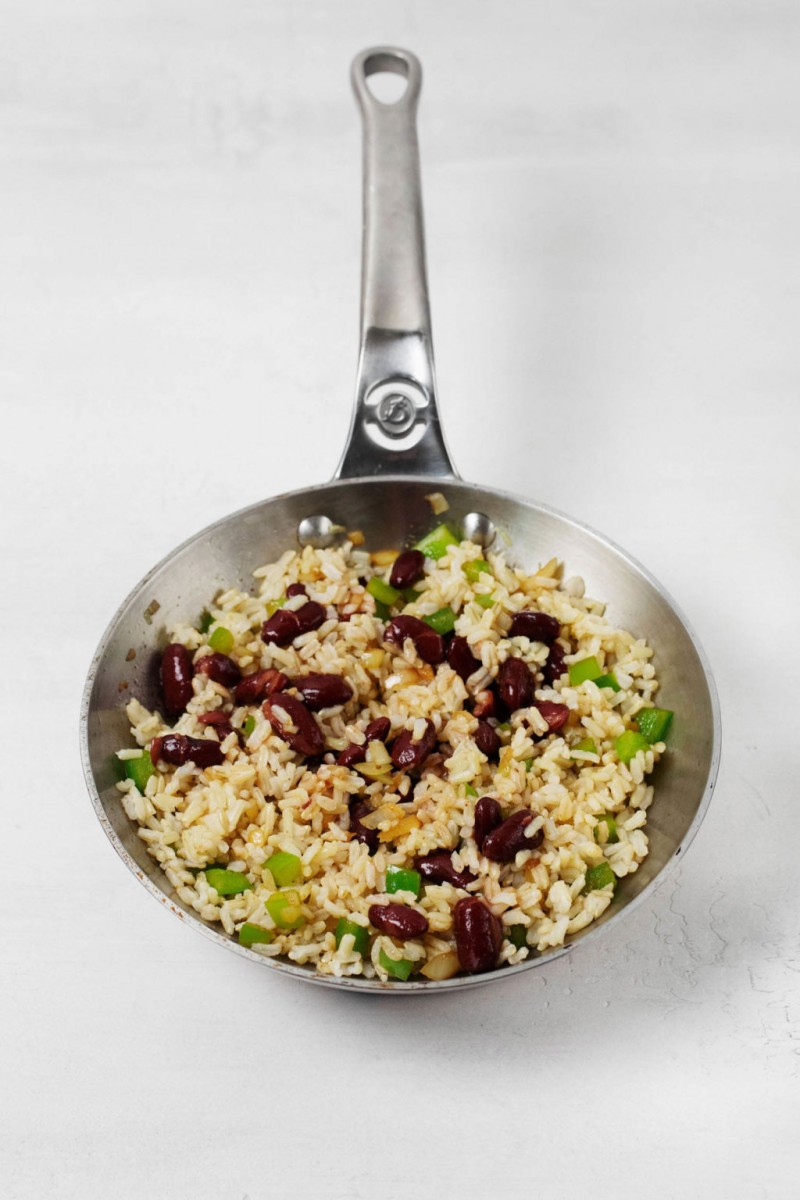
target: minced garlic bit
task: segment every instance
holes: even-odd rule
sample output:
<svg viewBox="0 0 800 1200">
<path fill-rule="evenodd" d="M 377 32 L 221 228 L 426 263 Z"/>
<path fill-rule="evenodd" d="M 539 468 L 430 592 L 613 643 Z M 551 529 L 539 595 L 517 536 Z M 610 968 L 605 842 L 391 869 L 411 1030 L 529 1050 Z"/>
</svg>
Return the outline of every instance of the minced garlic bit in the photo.
<svg viewBox="0 0 800 1200">
<path fill-rule="evenodd" d="M 430 505 L 434 515 L 439 515 L 448 511 L 450 507 L 449 503 L 441 492 L 435 492 L 424 496 Z"/>
</svg>

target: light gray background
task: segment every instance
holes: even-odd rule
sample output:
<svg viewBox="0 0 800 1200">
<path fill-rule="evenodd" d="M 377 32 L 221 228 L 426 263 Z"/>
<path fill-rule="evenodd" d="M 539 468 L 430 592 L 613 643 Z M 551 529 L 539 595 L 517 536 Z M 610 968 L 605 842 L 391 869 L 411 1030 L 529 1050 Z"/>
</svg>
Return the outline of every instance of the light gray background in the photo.
<svg viewBox="0 0 800 1200">
<path fill-rule="evenodd" d="M 2 518 L 3 807 L 11 837 L 3 849 L 2 1078 L 3 1195 L 16 1199 L 217 1200 L 481 1197 L 788 1197 L 797 1195 L 798 1015 L 797 660 L 800 121 L 800 9 L 781 0 L 444 2 L 240 0 L 32 0 L 4 7 L 0 51 Z M 353 53 L 379 41 L 409 46 L 424 62 L 421 130 L 431 286 L 442 409 L 454 457 L 464 476 L 542 499 L 605 531 L 648 565 L 689 613 L 717 672 L 725 732 L 721 780 L 707 820 L 681 870 L 619 930 L 547 970 L 452 999 L 361 1000 L 275 980 L 191 934 L 150 899 L 116 859 L 90 809 L 79 770 L 76 729 L 81 682 L 102 628 L 124 594 L 173 545 L 228 510 L 331 475 L 344 438 L 355 369 L 360 239 L 360 129 L 346 74 Z"/>
</svg>

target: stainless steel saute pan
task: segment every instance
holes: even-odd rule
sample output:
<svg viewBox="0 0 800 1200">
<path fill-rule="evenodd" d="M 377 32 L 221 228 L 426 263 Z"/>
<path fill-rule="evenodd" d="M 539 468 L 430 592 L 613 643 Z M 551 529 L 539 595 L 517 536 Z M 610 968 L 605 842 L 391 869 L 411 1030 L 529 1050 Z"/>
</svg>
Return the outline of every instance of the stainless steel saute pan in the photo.
<svg viewBox="0 0 800 1200">
<path fill-rule="evenodd" d="M 352 80 L 364 122 L 364 225 L 361 344 L 353 419 L 344 453 L 333 482 L 272 498 L 233 514 L 197 534 L 156 566 L 123 602 L 102 639 L 87 677 L 81 716 L 81 744 L 86 780 L 96 812 L 115 849 L 145 887 L 189 926 L 266 969 L 327 986 L 362 991 L 408 993 L 475 986 L 541 967 L 583 942 L 604 936 L 665 877 L 694 836 L 707 809 L 719 764 L 719 714 L 714 684 L 700 645 L 666 591 L 633 559 L 596 532 L 538 503 L 461 481 L 450 459 L 438 417 L 425 266 L 419 168 L 415 120 L 421 81 L 420 63 L 409 51 L 378 47 L 361 53 L 352 64 Z M 448 522 L 485 545 L 499 528 L 511 535 L 513 561 L 532 567 L 555 556 L 566 561 L 570 572 L 585 577 L 590 594 L 605 599 L 612 622 L 652 641 L 665 702 L 677 713 L 669 749 L 656 771 L 657 800 L 647 814 L 650 853 L 638 871 L 621 881 L 616 900 L 603 917 L 562 948 L 534 956 L 520 965 L 477 976 L 460 976 L 441 982 L 384 983 L 358 978 L 321 977 L 311 969 L 257 956 L 200 918 L 180 902 L 124 813 L 115 786 L 114 753 L 130 741 L 124 706 L 131 694 L 157 708 L 156 665 L 171 622 L 197 618 L 212 595 L 224 586 L 251 587 L 252 571 L 299 541 L 328 545 L 336 535 L 331 527 L 362 528 L 372 549 L 401 545 L 432 526 L 427 494 L 442 490 L 449 502 Z M 406 77 L 405 94 L 391 105 L 376 100 L 366 84 L 368 75 L 389 71 Z"/>
</svg>

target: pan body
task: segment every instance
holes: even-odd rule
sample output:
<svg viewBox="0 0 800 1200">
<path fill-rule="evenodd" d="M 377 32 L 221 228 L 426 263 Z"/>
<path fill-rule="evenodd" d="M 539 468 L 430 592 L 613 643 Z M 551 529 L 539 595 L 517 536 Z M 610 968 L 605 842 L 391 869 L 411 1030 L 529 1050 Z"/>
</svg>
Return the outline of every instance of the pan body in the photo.
<svg viewBox="0 0 800 1200">
<path fill-rule="evenodd" d="M 638 563 L 596 532 L 546 507 L 511 495 L 448 479 L 387 477 L 338 481 L 274 498 L 240 511 L 198 533 L 155 567 L 126 599 L 104 635 L 91 666 L 84 694 L 81 718 L 81 747 L 87 783 L 98 817 L 118 853 L 150 893 L 193 928 L 270 970 L 326 986 L 351 990 L 408 994 L 477 986 L 537 968 L 606 932 L 661 882 L 695 835 L 710 800 L 718 767 L 720 727 L 715 688 L 701 646 L 664 590 Z M 525 963 L 478 976 L 457 977 L 443 982 L 384 983 L 353 977 L 339 979 L 317 975 L 313 969 L 262 957 L 243 947 L 181 903 L 158 864 L 149 857 L 133 823 L 125 816 L 116 787 L 115 750 L 132 744 L 124 705 L 134 695 L 149 708 L 158 708 L 157 663 L 172 622 L 197 620 L 211 598 L 224 587 L 252 588 L 252 571 L 297 544 L 298 522 L 312 515 L 325 515 L 348 530 L 362 529 L 369 549 L 401 547 L 435 524 L 426 495 L 442 490 L 451 507 L 445 519 L 457 530 L 467 513 L 484 513 L 497 527 L 499 539 L 509 539 L 507 555 L 512 564 L 531 569 L 554 556 L 565 562 L 566 574 L 583 576 L 588 594 L 606 602 L 609 620 L 652 643 L 661 687 L 658 700 L 676 712 L 668 751 L 653 774 L 657 797 L 648 812 L 649 855 L 636 873 L 621 880 L 614 903 L 600 919 L 561 948 L 529 958 Z"/>
</svg>

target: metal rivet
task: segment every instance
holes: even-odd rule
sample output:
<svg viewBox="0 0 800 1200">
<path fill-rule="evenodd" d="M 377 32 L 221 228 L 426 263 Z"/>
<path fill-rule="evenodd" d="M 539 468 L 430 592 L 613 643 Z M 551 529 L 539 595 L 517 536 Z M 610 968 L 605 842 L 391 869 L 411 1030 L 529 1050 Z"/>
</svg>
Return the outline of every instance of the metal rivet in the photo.
<svg viewBox="0 0 800 1200">
<path fill-rule="evenodd" d="M 402 394 L 394 392 L 382 397 L 377 408 L 377 417 L 384 430 L 392 436 L 402 435 L 412 427 L 416 418 L 416 408 L 410 398 Z"/>
<path fill-rule="evenodd" d="M 327 548 L 332 545 L 336 535 L 343 528 L 337 525 L 328 517 L 324 515 L 315 515 L 304 518 L 298 523 L 297 536 L 299 543 L 303 546 L 310 546 L 316 549 Z"/>
<path fill-rule="evenodd" d="M 469 512 L 462 520 L 462 534 L 463 538 L 485 548 L 490 546 L 496 537 L 496 527 L 494 523 L 486 514 L 479 512 Z"/>
</svg>

